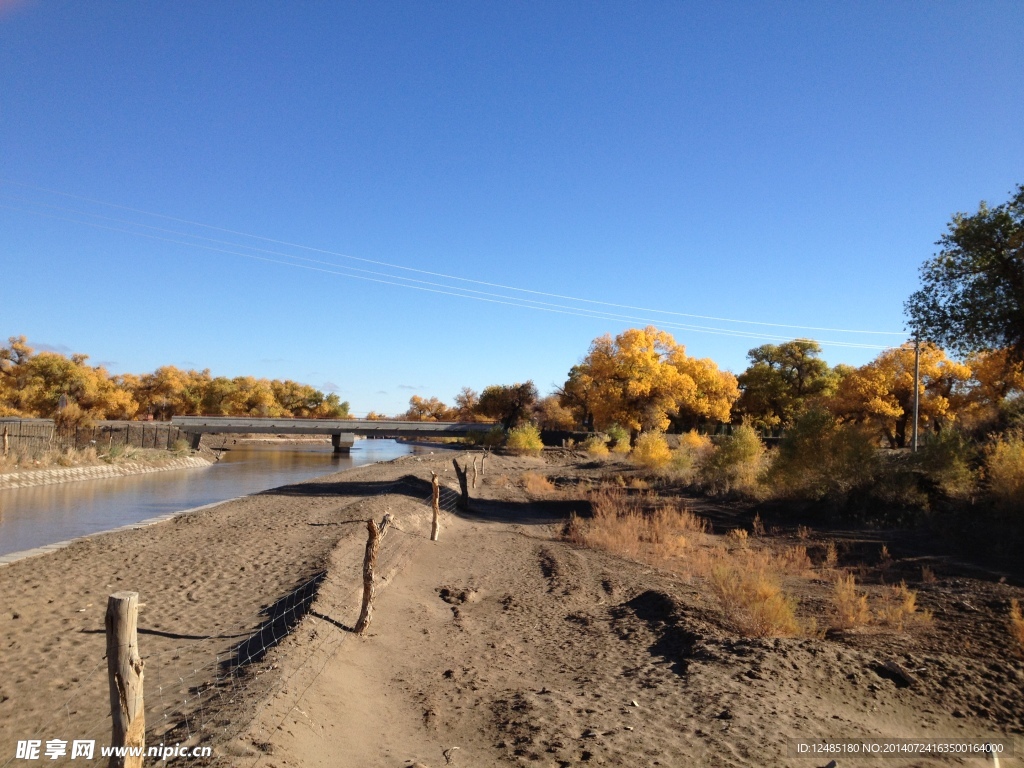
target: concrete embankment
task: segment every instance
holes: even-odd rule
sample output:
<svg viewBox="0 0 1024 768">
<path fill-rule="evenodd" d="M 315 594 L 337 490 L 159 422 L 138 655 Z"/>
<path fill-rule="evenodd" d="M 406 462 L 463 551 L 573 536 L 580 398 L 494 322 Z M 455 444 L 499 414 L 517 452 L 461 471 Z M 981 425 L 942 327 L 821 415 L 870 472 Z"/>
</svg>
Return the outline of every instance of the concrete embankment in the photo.
<svg viewBox="0 0 1024 768">
<path fill-rule="evenodd" d="M 168 460 L 157 464 L 147 464 L 132 462 L 76 467 L 64 467 L 16 472 L 0 474 L 0 490 L 29 487 L 76 481 L 118 477 L 178 469 L 210 466 L 212 462 L 204 458 L 192 457 L 183 457 Z"/>
</svg>

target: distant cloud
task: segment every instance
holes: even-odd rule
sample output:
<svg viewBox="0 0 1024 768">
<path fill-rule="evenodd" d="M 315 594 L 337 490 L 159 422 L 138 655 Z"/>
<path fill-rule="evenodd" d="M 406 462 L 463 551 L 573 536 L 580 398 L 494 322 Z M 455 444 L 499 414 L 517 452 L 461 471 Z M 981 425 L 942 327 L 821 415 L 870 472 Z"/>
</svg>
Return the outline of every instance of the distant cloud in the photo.
<svg viewBox="0 0 1024 768">
<path fill-rule="evenodd" d="M 420 390 L 424 389 L 424 385 L 417 385 L 399 384 L 398 387 L 399 389 L 410 390 Z"/>
<path fill-rule="evenodd" d="M 335 382 L 327 381 L 321 386 L 321 390 L 326 392 L 330 392 L 332 393 L 337 392 L 340 388 Z"/>
<path fill-rule="evenodd" d="M 390 393 L 387 391 L 383 390 L 379 390 L 375 393 L 381 395 L 387 395 Z"/>
<path fill-rule="evenodd" d="M 108 369 L 112 369 L 118 365 L 117 361 L 96 361 L 94 365 Z"/>
<path fill-rule="evenodd" d="M 72 349 L 66 345 L 62 344 L 58 344 L 54 345 L 43 342 L 30 342 L 29 346 L 33 347 L 37 352 L 46 352 L 55 353 L 67 356 L 73 353 Z"/>
</svg>

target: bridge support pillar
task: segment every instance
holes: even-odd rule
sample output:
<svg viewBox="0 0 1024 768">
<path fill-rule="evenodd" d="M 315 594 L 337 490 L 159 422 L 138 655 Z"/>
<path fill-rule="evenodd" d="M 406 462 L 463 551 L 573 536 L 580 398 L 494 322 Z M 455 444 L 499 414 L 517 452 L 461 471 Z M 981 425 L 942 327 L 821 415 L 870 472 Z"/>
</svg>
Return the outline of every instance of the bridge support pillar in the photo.
<svg viewBox="0 0 1024 768">
<path fill-rule="evenodd" d="M 355 435 L 350 433 L 332 433 L 332 444 L 335 454 L 349 454 L 355 441 Z"/>
<path fill-rule="evenodd" d="M 199 432 L 189 433 L 189 442 L 191 450 L 198 450 L 200 446 L 200 443 L 203 433 Z"/>
</svg>

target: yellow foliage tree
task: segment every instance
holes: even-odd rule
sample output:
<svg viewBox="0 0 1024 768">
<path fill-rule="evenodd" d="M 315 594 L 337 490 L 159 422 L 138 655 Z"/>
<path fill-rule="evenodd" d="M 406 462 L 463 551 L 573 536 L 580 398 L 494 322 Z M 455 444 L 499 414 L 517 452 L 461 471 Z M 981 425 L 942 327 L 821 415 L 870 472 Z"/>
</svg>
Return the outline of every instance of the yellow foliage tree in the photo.
<svg viewBox="0 0 1024 768">
<path fill-rule="evenodd" d="M 705 418 L 727 420 L 732 404 L 739 395 L 735 377 L 721 370 L 710 360 L 696 360 L 686 356 L 684 348 L 668 333 L 649 326 L 643 329 L 628 329 L 614 338 L 607 334 L 594 340 L 585 359 L 571 370 L 569 379 L 559 393 L 562 405 L 574 410 L 582 423 L 590 429 L 604 429 L 615 423 L 627 428 L 634 434 L 651 430 L 665 430 L 673 417 Z"/>
<path fill-rule="evenodd" d="M 902 347 L 884 351 L 873 361 L 851 372 L 843 378 L 830 404 L 832 411 L 846 421 L 871 424 L 878 428 L 892 448 L 906 447 L 913 412 L 915 353 L 913 348 Z M 920 359 L 920 414 L 922 427 L 938 431 L 956 418 L 959 405 L 963 402 L 963 390 L 971 375 L 971 370 L 967 365 L 949 359 L 943 350 L 931 344 L 922 344 Z"/>
</svg>

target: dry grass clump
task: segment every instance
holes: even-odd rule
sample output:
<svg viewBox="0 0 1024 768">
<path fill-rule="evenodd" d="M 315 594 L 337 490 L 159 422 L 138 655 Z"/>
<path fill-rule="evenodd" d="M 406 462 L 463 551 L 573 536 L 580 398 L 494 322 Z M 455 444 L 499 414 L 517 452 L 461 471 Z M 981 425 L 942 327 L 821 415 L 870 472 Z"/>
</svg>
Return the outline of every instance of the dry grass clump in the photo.
<svg viewBox="0 0 1024 768">
<path fill-rule="evenodd" d="M 663 433 L 653 431 L 641 434 L 637 439 L 631 454 L 631 460 L 639 466 L 652 470 L 658 470 L 667 466 L 672 460 L 673 456 Z"/>
<path fill-rule="evenodd" d="M 1024 432 L 1015 431 L 997 438 L 986 452 L 986 476 L 988 481 L 990 492 L 998 504 L 1011 508 L 1020 508 L 1024 503 Z"/>
<path fill-rule="evenodd" d="M 916 603 L 917 593 L 907 587 L 905 581 L 901 581 L 898 585 L 893 585 L 886 588 L 879 600 L 880 604 L 875 611 L 875 616 L 877 623 L 896 628 L 899 632 L 903 630 L 908 621 L 929 622 L 933 619 L 930 611 L 918 611 Z"/>
<path fill-rule="evenodd" d="M 744 529 L 731 529 L 727 534 L 727 536 L 737 547 L 746 548 L 748 543 L 748 532 Z"/>
<path fill-rule="evenodd" d="M 851 629 L 871 623 L 872 615 L 868 602 L 867 594 L 857 592 L 854 575 L 840 575 L 836 579 L 833 586 L 833 601 L 835 609 L 835 616 L 833 627 L 839 629 Z"/>
<path fill-rule="evenodd" d="M 571 518 L 568 533 L 570 540 L 589 547 L 605 550 L 628 558 L 650 562 L 663 561 L 679 555 L 689 544 L 687 537 L 704 533 L 707 523 L 684 507 L 665 502 L 655 496 L 630 495 L 619 489 L 603 488 L 590 494 L 590 500 L 593 511 L 592 517 L 586 520 L 576 517 Z"/>
<path fill-rule="evenodd" d="M 1017 599 L 1011 599 L 1008 625 L 1011 636 L 1018 645 L 1021 652 L 1024 652 L 1024 615 Z"/>
<path fill-rule="evenodd" d="M 527 472 L 522 476 L 523 487 L 529 494 L 537 496 L 544 496 L 549 495 L 555 492 L 556 488 L 547 477 L 533 472 Z"/>
<path fill-rule="evenodd" d="M 713 569 L 710 575 L 710 583 L 721 603 L 727 618 L 741 634 L 757 637 L 790 636 L 800 634 L 802 630 L 795 613 L 796 602 L 785 594 L 777 577 L 769 571 L 739 567 L 735 565 L 723 565 Z"/>
<path fill-rule="evenodd" d="M 592 435 L 581 443 L 581 448 L 589 455 L 593 457 L 602 457 L 609 455 L 609 450 L 605 439 L 600 435 Z"/>
</svg>

